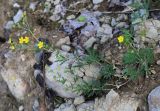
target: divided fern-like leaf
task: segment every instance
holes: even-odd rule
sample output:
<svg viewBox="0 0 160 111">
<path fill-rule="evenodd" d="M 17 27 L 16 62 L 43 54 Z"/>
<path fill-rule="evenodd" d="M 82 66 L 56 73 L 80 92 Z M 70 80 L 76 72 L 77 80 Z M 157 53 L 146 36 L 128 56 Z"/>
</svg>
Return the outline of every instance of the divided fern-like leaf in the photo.
<svg viewBox="0 0 160 111">
<path fill-rule="evenodd" d="M 104 78 L 106 79 L 109 78 L 113 75 L 114 75 L 115 71 L 113 68 L 113 66 L 109 64 L 103 64 L 103 66 L 101 68 L 100 73 L 103 79 Z"/>
<path fill-rule="evenodd" d="M 128 52 L 124 54 L 123 59 L 123 63 L 126 64 L 133 64 L 137 63 L 138 59 L 137 54 L 135 51 L 131 50 L 132 51 L 128 51 Z"/>
<path fill-rule="evenodd" d="M 86 55 L 83 59 L 84 63 L 86 64 L 99 63 L 101 59 L 101 58 L 100 54 L 96 51 L 97 50 L 91 49 L 86 50 L 88 51 L 88 55 Z"/>
<path fill-rule="evenodd" d="M 86 96 L 88 97 L 92 97 L 92 96 L 100 94 L 102 91 L 102 86 L 100 81 L 96 80 L 93 80 L 89 82 L 84 81 L 83 83 L 77 85 L 74 89 L 75 92 L 82 93 Z"/>
<path fill-rule="evenodd" d="M 132 80 L 138 79 L 137 78 L 139 74 L 139 73 L 136 68 L 132 67 L 129 67 L 125 68 L 123 72 L 125 73 L 123 74 L 127 76 Z"/>
<path fill-rule="evenodd" d="M 149 48 L 142 48 L 144 49 L 140 49 L 139 52 L 140 59 L 141 59 L 149 64 L 152 64 L 154 61 L 154 56 L 153 49 Z"/>
</svg>

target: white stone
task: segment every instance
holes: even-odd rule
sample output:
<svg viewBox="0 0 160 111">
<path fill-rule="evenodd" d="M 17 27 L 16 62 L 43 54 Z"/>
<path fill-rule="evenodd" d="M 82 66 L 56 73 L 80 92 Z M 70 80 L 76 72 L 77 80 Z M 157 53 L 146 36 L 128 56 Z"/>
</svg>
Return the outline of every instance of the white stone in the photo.
<svg viewBox="0 0 160 111">
<path fill-rule="evenodd" d="M 64 109 L 63 111 L 76 111 L 76 109 L 74 105 L 71 105 L 71 106 Z"/>
<path fill-rule="evenodd" d="M 123 28 L 128 24 L 125 22 L 121 22 L 117 24 L 116 27 L 117 28 Z"/>
<path fill-rule="evenodd" d="M 86 65 L 83 67 L 85 71 L 86 76 L 91 77 L 97 79 L 99 78 L 100 74 L 99 75 L 100 68 L 101 67 L 95 64 L 90 64 L 92 65 Z"/>
<path fill-rule="evenodd" d="M 157 63 L 157 65 L 160 65 L 160 60 L 158 60 Z"/>
<path fill-rule="evenodd" d="M 48 18 L 53 21 L 57 21 L 60 20 L 61 17 L 58 15 L 56 14 L 54 14 L 50 17 Z"/>
<path fill-rule="evenodd" d="M 77 111 L 74 105 L 72 103 L 71 105 L 67 103 L 63 103 L 65 104 L 61 104 L 59 108 L 54 109 L 54 111 Z"/>
<path fill-rule="evenodd" d="M 156 28 L 154 27 L 150 27 L 148 31 L 146 32 L 146 36 L 150 38 L 157 38 L 158 36 L 158 32 Z"/>
<path fill-rule="evenodd" d="M 92 0 L 93 2 L 93 4 L 98 4 L 104 1 L 102 0 Z"/>
<path fill-rule="evenodd" d="M 19 111 L 23 111 L 24 110 L 24 106 L 20 106 L 19 109 Z"/>
<path fill-rule="evenodd" d="M 13 16 L 14 23 L 18 23 L 22 18 L 23 16 L 23 12 L 20 8 L 14 17 Z"/>
<path fill-rule="evenodd" d="M 97 111 L 99 110 L 94 110 L 94 101 L 90 101 L 83 103 L 77 106 L 77 111 Z"/>
<path fill-rule="evenodd" d="M 160 31 L 160 21 L 158 20 L 149 19 L 147 20 L 143 23 L 136 26 L 135 31 L 136 32 L 135 35 L 134 41 L 138 43 L 139 45 L 140 43 L 140 47 L 144 47 L 145 42 L 149 43 L 149 45 L 153 45 L 157 43 L 160 39 L 160 35 L 159 37 Z"/>
<path fill-rule="evenodd" d="M 105 35 L 101 37 L 103 38 L 101 38 L 100 43 L 102 44 L 106 42 L 111 38 L 113 37 L 113 34 L 109 35 Z"/>
<path fill-rule="evenodd" d="M 9 88 L 9 89 L 14 96 L 19 100 L 23 100 L 25 95 L 27 94 L 27 92 L 28 88 L 29 88 L 27 83 L 20 77 L 19 76 L 15 70 L 9 69 L 5 70 L 7 69 L 2 68 L 1 70 L 1 74 L 3 78 L 7 84 Z"/>
<path fill-rule="evenodd" d="M 58 5 L 60 2 L 60 0 L 56 0 L 52 3 L 54 3 L 54 5 Z"/>
<path fill-rule="evenodd" d="M 91 77 L 95 79 L 96 79 L 100 76 L 99 72 L 100 68 L 96 65 L 89 65 L 91 66 L 86 65 L 81 68 L 75 67 L 73 67 L 77 65 L 77 60 L 75 56 L 73 54 L 65 52 L 61 50 L 54 51 L 49 59 L 53 64 L 49 66 L 46 65 L 45 69 L 46 79 L 46 83 L 48 87 L 53 89 L 59 96 L 67 98 L 74 98 L 80 96 L 81 92 L 76 92 L 72 91 L 75 89 L 72 89 L 78 85 L 78 84 L 82 84 L 83 81 L 81 77 L 84 77 L 84 71 L 86 75 Z"/>
<path fill-rule="evenodd" d="M 12 21 L 8 21 L 5 26 L 5 29 L 9 29 L 8 30 L 12 29 L 12 28 L 14 24 L 14 22 Z"/>
<path fill-rule="evenodd" d="M 18 3 L 14 3 L 13 6 L 15 8 L 20 8 L 20 5 Z"/>
<path fill-rule="evenodd" d="M 151 91 L 149 95 L 148 94 L 148 99 L 149 111 L 160 111 L 160 86 L 157 87 Z"/>
<path fill-rule="evenodd" d="M 70 61 L 71 63 L 73 59 L 74 61 L 73 55 L 70 54 L 62 51 L 57 51 L 53 52 L 50 58 L 48 59 L 54 63 L 52 65 L 48 67 L 47 65 L 45 69 L 46 75 L 46 84 L 56 92 L 57 92 L 58 95 L 62 97 L 70 98 L 74 98 L 80 95 L 77 95 L 79 94 L 73 92 L 72 89 L 73 88 L 69 86 L 73 85 L 71 86 L 75 85 L 74 77 L 76 77 L 72 74 L 71 73 L 69 69 L 69 67 Z M 64 62 L 62 61 L 58 61 L 58 57 L 62 57 L 61 56 L 65 57 L 66 60 Z"/>
<path fill-rule="evenodd" d="M 68 45 L 62 45 L 61 48 L 62 50 L 67 52 L 71 51 L 71 47 Z"/>
<path fill-rule="evenodd" d="M 103 29 L 104 27 L 104 34 L 108 34 L 108 35 L 112 34 L 112 27 L 111 26 L 107 24 L 103 24 L 102 27 Z"/>
<path fill-rule="evenodd" d="M 4 80 L 7 84 L 10 91 L 14 97 L 18 100 L 23 100 L 25 97 L 29 92 L 32 87 L 32 86 L 29 85 L 30 79 L 30 74 L 32 74 L 32 68 L 35 62 L 34 59 L 34 57 L 28 54 L 27 56 L 25 53 L 25 56 L 28 58 L 23 61 L 20 58 L 21 55 L 24 55 L 21 52 L 22 51 L 16 52 L 8 51 L 10 52 L 8 52 L 4 54 L 5 58 L 5 61 L 3 65 L 1 63 L 0 68 L 0 73 L 2 76 Z"/>
<path fill-rule="evenodd" d="M 85 100 L 84 96 L 78 96 L 80 97 L 76 97 L 74 100 L 74 104 L 77 105 L 81 104 L 85 102 Z"/>
<path fill-rule="evenodd" d="M 91 38 L 87 40 L 84 44 L 84 47 L 87 49 L 92 47 L 93 43 L 97 42 L 96 41 L 96 38 L 92 37 Z"/>
<path fill-rule="evenodd" d="M 36 5 L 39 3 L 37 2 L 31 2 L 29 6 L 29 8 L 33 11 L 35 11 L 36 7 Z"/>
<path fill-rule="evenodd" d="M 67 35 L 67 37 L 63 38 L 60 39 L 56 44 L 57 47 L 59 47 L 65 44 L 70 45 L 70 39 Z"/>
<path fill-rule="evenodd" d="M 134 94 L 125 94 L 120 96 L 120 95 L 113 90 L 111 90 L 106 96 L 105 98 L 103 97 L 99 99 L 98 98 L 96 99 L 95 100 L 94 110 L 97 111 L 137 111 L 138 108 L 141 104 L 141 100 L 136 99 L 136 95 Z"/>
<path fill-rule="evenodd" d="M 67 18 L 67 20 L 74 19 L 75 17 L 75 15 L 71 14 L 73 15 L 69 15 Z"/>
</svg>

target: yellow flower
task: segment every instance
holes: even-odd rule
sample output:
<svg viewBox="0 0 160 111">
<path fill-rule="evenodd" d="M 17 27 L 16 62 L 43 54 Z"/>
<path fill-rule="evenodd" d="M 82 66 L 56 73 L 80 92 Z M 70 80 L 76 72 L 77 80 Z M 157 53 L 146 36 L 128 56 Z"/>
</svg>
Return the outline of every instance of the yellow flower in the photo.
<svg viewBox="0 0 160 111">
<path fill-rule="evenodd" d="M 12 38 L 9 38 L 8 43 L 11 44 L 12 42 Z"/>
<path fill-rule="evenodd" d="M 10 49 L 14 50 L 16 48 L 14 47 L 16 46 L 12 45 L 11 44 Z"/>
<path fill-rule="evenodd" d="M 29 43 L 29 37 L 25 36 L 27 37 L 21 37 L 20 36 L 19 41 L 20 44 L 27 43 L 25 44 Z"/>
<path fill-rule="evenodd" d="M 118 37 L 118 42 L 120 43 L 124 42 L 124 35 L 123 37 L 122 35 Z"/>
<path fill-rule="evenodd" d="M 22 37 L 19 38 L 19 43 L 22 44 L 24 43 L 24 38 Z"/>
<path fill-rule="evenodd" d="M 23 41 L 27 44 L 28 42 L 29 44 L 29 37 L 25 37 Z"/>
<path fill-rule="evenodd" d="M 38 41 L 38 48 L 40 49 L 44 47 L 44 42 L 40 41 L 39 43 Z"/>
<path fill-rule="evenodd" d="M 23 17 L 27 16 L 26 15 L 26 11 L 24 12 L 23 13 Z"/>
</svg>

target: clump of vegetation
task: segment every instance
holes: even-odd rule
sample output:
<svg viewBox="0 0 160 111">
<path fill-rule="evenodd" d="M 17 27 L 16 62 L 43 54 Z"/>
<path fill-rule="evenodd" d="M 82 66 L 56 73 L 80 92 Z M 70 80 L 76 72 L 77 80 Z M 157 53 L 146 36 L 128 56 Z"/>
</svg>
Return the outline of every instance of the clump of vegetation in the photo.
<svg viewBox="0 0 160 111">
<path fill-rule="evenodd" d="M 154 56 L 153 49 L 151 48 L 135 48 L 133 45 L 133 39 L 132 41 L 133 37 L 129 30 L 123 30 L 123 36 L 123 41 L 120 42 L 119 39 L 121 37 L 120 35 L 118 38 L 119 43 L 121 43 L 125 45 L 125 47 L 126 45 L 128 49 L 127 51 L 124 55 L 122 59 L 123 59 L 124 69 L 123 71 L 124 75 L 128 77 L 132 80 L 134 80 L 138 78 L 138 76 L 148 74 L 149 68 L 149 67 L 154 61 Z"/>
<path fill-rule="evenodd" d="M 103 86 L 103 85 L 100 81 L 96 80 L 95 80 L 88 82 L 84 81 L 82 84 L 78 84 L 74 89 L 74 91 L 79 93 L 80 92 L 84 94 L 85 96 L 90 97 L 96 96 L 100 94 L 104 91 Z"/>
<path fill-rule="evenodd" d="M 100 69 L 101 68 L 99 72 L 101 77 L 100 76 L 99 80 L 93 80 L 89 82 L 83 81 L 83 83 L 79 84 L 75 87 L 74 86 L 74 91 L 79 93 L 83 93 L 86 97 L 90 97 L 99 95 L 103 93 L 104 91 L 109 90 L 107 87 L 108 85 L 106 83 L 107 81 L 106 80 L 111 78 L 115 73 L 115 71 L 113 65 L 108 63 L 104 62 L 103 58 L 96 50 L 92 49 L 88 49 L 87 51 L 87 55 L 83 57 L 83 58 L 79 60 L 79 65 L 78 63 L 77 67 L 83 67 L 85 65 L 97 64 L 100 65 Z"/>
<path fill-rule="evenodd" d="M 9 39 L 10 49 L 12 50 L 16 50 L 14 49 L 19 50 L 24 49 L 36 51 L 39 51 L 44 49 L 47 50 L 49 49 L 49 44 L 44 40 L 40 39 L 34 35 L 34 34 L 33 30 L 29 24 L 27 19 L 27 15 L 25 11 L 23 14 L 23 17 L 22 18 L 18 23 L 14 24 L 13 28 L 16 29 L 20 30 L 25 31 L 27 32 L 25 36 L 21 36 L 17 39 L 19 40 L 13 40 L 13 39 L 11 36 Z"/>
<path fill-rule="evenodd" d="M 128 76 L 130 79 L 134 80 L 138 78 L 138 76 L 146 74 L 148 74 L 149 70 L 149 66 L 154 62 L 154 54 L 152 49 L 150 48 L 142 48 L 138 50 L 130 50 L 125 53 L 123 57 L 123 62 L 125 66 L 124 73 L 124 75 Z"/>
</svg>

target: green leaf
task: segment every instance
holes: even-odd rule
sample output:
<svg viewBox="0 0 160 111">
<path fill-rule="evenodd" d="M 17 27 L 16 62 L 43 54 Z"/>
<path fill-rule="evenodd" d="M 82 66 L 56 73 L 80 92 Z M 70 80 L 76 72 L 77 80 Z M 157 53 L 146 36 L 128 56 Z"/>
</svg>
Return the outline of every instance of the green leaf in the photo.
<svg viewBox="0 0 160 111">
<path fill-rule="evenodd" d="M 115 71 L 113 68 L 113 66 L 109 64 L 105 64 L 101 67 L 100 72 L 101 76 L 102 74 L 102 78 L 107 78 L 105 79 L 112 77 L 110 76 L 114 75 Z"/>
<path fill-rule="evenodd" d="M 101 93 L 103 92 L 101 91 L 103 91 L 101 82 L 97 80 L 93 80 L 89 82 L 83 81 L 83 83 L 77 85 L 74 89 L 75 92 L 81 93 L 82 92 L 85 96 L 90 97 L 97 95 Z"/>
<path fill-rule="evenodd" d="M 126 52 L 123 57 L 123 63 L 126 64 L 134 64 L 138 62 L 138 59 L 136 51 L 132 50 L 127 52 Z"/>
<path fill-rule="evenodd" d="M 99 63 L 101 59 L 101 57 L 100 55 L 96 50 L 92 49 L 88 49 L 87 52 L 88 50 L 88 55 L 87 55 L 83 58 L 84 64 L 86 64 Z"/>
<path fill-rule="evenodd" d="M 144 49 L 140 49 L 139 52 L 140 59 L 144 62 L 148 62 L 146 63 L 151 64 L 154 62 L 154 54 L 153 49 L 149 48 L 142 48 Z"/>
<path fill-rule="evenodd" d="M 132 41 L 133 36 L 132 35 L 129 30 L 124 29 L 122 30 L 124 37 L 124 43 L 127 45 L 129 45 Z"/>
<path fill-rule="evenodd" d="M 85 22 L 86 21 L 86 17 L 84 16 L 79 16 L 78 19 L 79 22 Z"/>
<path fill-rule="evenodd" d="M 139 73 L 136 68 L 132 67 L 128 67 L 122 71 L 125 73 L 123 74 L 127 76 L 132 80 L 134 80 L 138 78 L 139 74 Z"/>
</svg>

